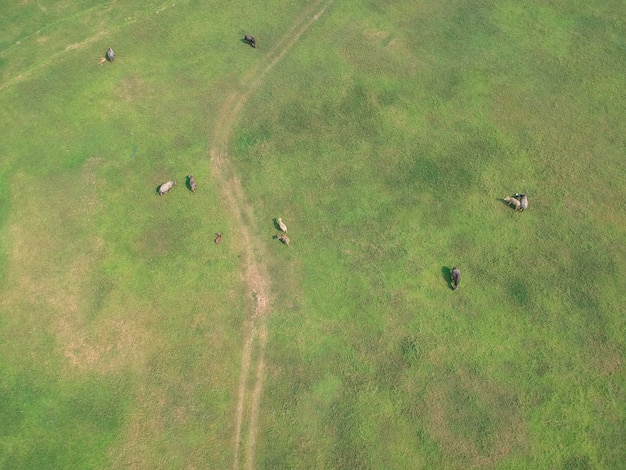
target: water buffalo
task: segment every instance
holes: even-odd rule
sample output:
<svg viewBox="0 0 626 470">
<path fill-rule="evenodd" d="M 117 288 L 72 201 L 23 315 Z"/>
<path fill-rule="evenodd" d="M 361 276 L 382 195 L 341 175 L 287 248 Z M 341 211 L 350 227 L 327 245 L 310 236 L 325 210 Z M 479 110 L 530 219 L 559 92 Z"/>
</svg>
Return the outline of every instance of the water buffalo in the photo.
<svg viewBox="0 0 626 470">
<path fill-rule="evenodd" d="M 460 277 L 461 275 L 460 271 L 457 267 L 453 267 L 451 272 L 452 282 L 452 290 L 456 290 L 460 281 Z"/>
<path fill-rule="evenodd" d="M 159 187 L 158 191 L 159 195 L 162 195 L 168 192 L 176 185 L 176 181 L 169 181 L 165 183 L 164 183 Z"/>
<path fill-rule="evenodd" d="M 107 61 L 113 62 L 115 58 L 115 53 L 113 49 L 112 48 L 108 48 L 105 55 Z"/>
<path fill-rule="evenodd" d="M 285 235 L 282 235 L 278 237 L 278 241 L 279 240 L 286 245 L 289 246 L 290 242 L 289 238 Z"/>
<path fill-rule="evenodd" d="M 222 233 L 220 232 L 218 233 L 216 233 L 215 244 L 220 244 L 222 239 Z"/>
<path fill-rule="evenodd" d="M 285 233 L 287 233 L 287 229 L 286 225 L 282 222 L 282 218 L 278 218 L 277 221 L 281 231 Z"/>
<path fill-rule="evenodd" d="M 246 34 L 244 37 L 244 41 L 254 48 L 256 48 L 256 41 L 254 37 Z"/>
<path fill-rule="evenodd" d="M 508 204 L 514 208 L 514 210 L 520 210 L 521 204 L 521 202 L 517 199 L 514 197 L 509 197 L 509 196 L 504 198 L 504 201 Z"/>
<path fill-rule="evenodd" d="M 520 210 L 522 211 L 528 208 L 528 199 L 526 195 L 524 194 L 522 194 L 516 193 L 515 196 L 520 202 Z"/>
<path fill-rule="evenodd" d="M 196 188 L 197 184 L 195 179 L 192 174 L 188 176 L 189 183 L 189 187 L 191 190 L 191 191 L 195 193 Z"/>
</svg>

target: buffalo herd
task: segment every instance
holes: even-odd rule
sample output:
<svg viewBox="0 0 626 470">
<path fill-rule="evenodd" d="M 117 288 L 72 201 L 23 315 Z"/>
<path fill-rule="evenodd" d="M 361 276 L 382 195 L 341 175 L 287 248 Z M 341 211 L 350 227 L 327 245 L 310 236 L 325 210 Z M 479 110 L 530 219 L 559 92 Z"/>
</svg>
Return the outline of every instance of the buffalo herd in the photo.
<svg viewBox="0 0 626 470">
<path fill-rule="evenodd" d="M 503 198 L 502 200 L 517 211 L 523 211 L 528 208 L 528 198 L 526 194 L 515 193 L 514 195 Z M 282 234 L 274 237 L 289 248 L 290 240 L 286 234 L 288 230 L 286 225 L 283 221 L 281 216 L 274 220 L 274 225 Z M 461 274 L 459 268 L 455 266 L 449 271 L 451 283 L 450 286 L 455 291 L 459 286 Z M 163 195 L 171 191 L 176 184 L 176 182 L 172 180 L 159 185 L 157 191 L 158 195 Z M 196 180 L 192 174 L 187 175 L 187 181 L 189 189 L 195 194 L 197 186 Z M 222 240 L 222 233 L 218 231 L 214 240 L 216 244 L 220 244 Z"/>
<path fill-rule="evenodd" d="M 526 195 L 524 194 L 515 193 L 514 197 L 519 198 L 520 204 L 520 210 L 522 211 L 528 208 L 528 199 Z"/>
<path fill-rule="evenodd" d="M 287 227 L 284 222 L 283 222 L 281 217 L 276 218 L 278 219 L 274 219 L 275 223 L 275 227 L 280 230 L 282 234 L 273 238 L 276 238 L 288 247 L 290 243 L 290 239 L 286 236 L 287 231 Z"/>
<path fill-rule="evenodd" d="M 115 58 L 115 52 L 110 46 L 105 53 L 104 57 L 99 64 L 103 64 L 106 61 L 113 62 Z M 243 39 L 243 41 L 255 49 L 257 46 L 257 41 L 252 35 L 246 34 Z"/>
<path fill-rule="evenodd" d="M 516 211 L 525 211 L 528 207 L 528 198 L 526 194 L 515 193 L 514 195 L 503 198 L 503 201 Z M 282 232 L 279 236 L 275 236 L 278 240 L 288 247 L 290 244 L 290 240 L 287 236 L 287 227 L 280 217 L 275 219 L 275 226 Z M 456 290 L 459 286 L 461 274 L 459 268 L 455 266 L 450 272 L 449 270 L 452 290 Z M 176 185 L 176 181 L 167 181 L 159 186 L 157 191 L 159 195 L 163 195 L 169 192 Z M 253 36 L 246 34 L 242 41 L 256 49 L 257 42 Z M 197 186 L 195 178 L 190 174 L 187 178 L 188 187 L 194 194 Z M 110 48 L 106 51 L 105 57 L 107 61 L 113 62 L 115 57 L 114 49 Z M 214 240 L 216 244 L 220 244 L 222 240 L 222 233 L 218 231 Z"/>
<path fill-rule="evenodd" d="M 514 195 L 503 198 L 504 202 L 505 202 L 515 210 L 518 211 L 523 211 L 528 208 L 528 200 L 527 195 L 518 193 Z"/>
<path fill-rule="evenodd" d="M 528 198 L 526 194 L 515 193 L 513 196 L 508 196 L 503 198 L 503 201 L 511 207 L 516 211 L 525 211 L 528 207 Z M 459 284 L 461 275 L 460 271 L 458 267 L 453 267 L 450 272 L 451 286 L 452 290 L 456 290 Z"/>
</svg>

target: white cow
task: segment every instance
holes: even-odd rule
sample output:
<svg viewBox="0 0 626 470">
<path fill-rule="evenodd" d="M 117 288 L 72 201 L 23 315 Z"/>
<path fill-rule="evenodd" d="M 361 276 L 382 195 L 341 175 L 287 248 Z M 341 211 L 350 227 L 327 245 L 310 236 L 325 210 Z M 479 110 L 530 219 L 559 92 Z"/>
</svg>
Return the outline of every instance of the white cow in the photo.
<svg viewBox="0 0 626 470">
<path fill-rule="evenodd" d="M 162 195 L 168 192 L 176 185 L 176 181 L 169 181 L 160 185 L 159 189 L 158 190 L 159 195 Z"/>
<path fill-rule="evenodd" d="M 514 210 L 520 210 L 521 204 L 521 202 L 517 199 L 515 197 L 511 197 L 509 196 L 504 198 L 504 201 L 508 204 L 514 208 Z"/>
</svg>

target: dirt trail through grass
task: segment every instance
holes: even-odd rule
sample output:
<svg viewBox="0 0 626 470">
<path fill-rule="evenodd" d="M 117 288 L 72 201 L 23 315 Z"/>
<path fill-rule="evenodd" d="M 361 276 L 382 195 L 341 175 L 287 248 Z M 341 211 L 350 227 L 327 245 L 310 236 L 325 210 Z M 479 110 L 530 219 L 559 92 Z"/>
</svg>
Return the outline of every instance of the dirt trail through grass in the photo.
<svg viewBox="0 0 626 470">
<path fill-rule="evenodd" d="M 270 288 L 263 244 L 254 240 L 254 219 L 251 205 L 246 199 L 243 188 L 236 177 L 228 155 L 229 139 L 240 112 L 250 96 L 259 89 L 265 77 L 309 28 L 314 23 L 321 17 L 334 0 L 327 0 L 316 4 L 303 12 L 290 28 L 269 51 L 260 63 L 248 71 L 241 79 L 241 88 L 231 93 L 220 110 L 212 136 L 210 152 L 213 174 L 221 190 L 225 204 L 232 216 L 237 231 L 233 235 L 242 247 L 245 254 L 245 280 L 249 294 L 255 301 L 254 309 L 247 317 L 244 330 L 241 371 L 237 394 L 234 443 L 234 469 L 240 469 L 243 454 L 246 468 L 253 469 L 254 465 L 259 412 L 265 368 L 264 353 L 268 334 L 266 320 L 270 307 Z M 242 439 L 246 431 L 246 439 Z"/>
</svg>

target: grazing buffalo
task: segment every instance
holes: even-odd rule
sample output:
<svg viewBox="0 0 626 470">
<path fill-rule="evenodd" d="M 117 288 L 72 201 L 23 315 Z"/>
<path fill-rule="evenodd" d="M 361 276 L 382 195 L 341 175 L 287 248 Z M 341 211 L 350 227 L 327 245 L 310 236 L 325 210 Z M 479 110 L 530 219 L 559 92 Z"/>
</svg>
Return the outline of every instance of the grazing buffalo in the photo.
<svg viewBox="0 0 626 470">
<path fill-rule="evenodd" d="M 279 240 L 286 245 L 289 246 L 290 242 L 289 238 L 285 235 L 282 235 L 278 237 Z"/>
<path fill-rule="evenodd" d="M 189 183 L 189 187 L 191 190 L 191 191 L 195 193 L 196 188 L 197 184 L 195 179 L 192 174 L 188 176 Z"/>
<path fill-rule="evenodd" d="M 215 244 L 220 244 L 222 240 L 222 233 L 220 232 L 221 233 L 216 233 Z"/>
<path fill-rule="evenodd" d="M 278 218 L 277 221 L 281 231 L 285 233 L 287 233 L 287 229 L 286 225 L 282 222 L 282 218 Z"/>
<path fill-rule="evenodd" d="M 460 277 L 461 275 L 460 271 L 457 267 L 453 267 L 452 272 L 451 270 L 452 284 L 452 290 L 456 290 L 460 281 Z"/>
<path fill-rule="evenodd" d="M 113 49 L 112 48 L 108 48 L 105 55 L 107 61 L 113 62 L 115 58 L 115 53 Z"/>
<path fill-rule="evenodd" d="M 522 211 L 528 208 L 528 199 L 526 195 L 524 194 L 522 194 L 516 193 L 515 196 L 520 202 L 520 210 Z"/>
<path fill-rule="evenodd" d="M 254 48 L 256 48 L 256 41 L 254 37 L 246 34 L 244 37 L 244 41 Z"/>
<path fill-rule="evenodd" d="M 517 199 L 514 197 L 505 197 L 504 200 L 505 202 L 514 208 L 514 210 L 520 210 L 521 204 L 521 202 Z"/>
<path fill-rule="evenodd" d="M 168 192 L 176 185 L 176 181 L 169 181 L 165 183 L 164 183 L 159 187 L 158 191 L 159 195 L 162 195 Z"/>
</svg>

